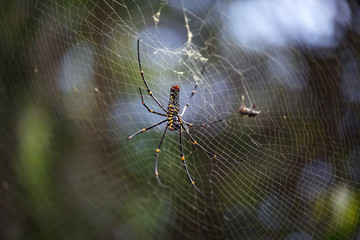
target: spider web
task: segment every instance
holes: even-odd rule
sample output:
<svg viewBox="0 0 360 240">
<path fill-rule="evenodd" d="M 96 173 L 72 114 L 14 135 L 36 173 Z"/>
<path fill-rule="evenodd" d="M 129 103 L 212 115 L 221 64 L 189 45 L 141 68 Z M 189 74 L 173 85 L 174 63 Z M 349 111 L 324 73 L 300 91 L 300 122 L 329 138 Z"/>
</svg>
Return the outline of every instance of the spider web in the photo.
<svg viewBox="0 0 360 240">
<path fill-rule="evenodd" d="M 0 89 L 4 96 L 1 111 L 3 115 L 2 145 L 5 162 L 1 165 L 4 209 L 2 235 L 10 239 L 27 236 L 45 238 L 108 239 L 359 239 L 359 194 L 360 172 L 359 109 L 360 96 L 359 75 L 359 5 L 351 1 L 263 1 L 118 1 L 19 1 L 4 1 L 1 13 L 2 58 L 1 73 L 4 84 Z M 139 71 L 136 45 L 139 37 L 141 62 L 148 85 L 163 107 L 167 108 L 171 85 L 180 85 L 180 108 L 184 107 L 196 83 L 198 87 L 183 117 L 186 121 L 196 124 L 225 120 L 203 128 L 189 128 L 190 135 L 203 147 L 228 161 L 214 159 L 192 144 L 188 136 L 183 133 L 183 147 L 190 173 L 200 191 L 218 201 L 209 201 L 200 196 L 189 183 L 181 163 L 178 132 L 167 131 L 158 159 L 160 180 L 172 189 L 167 190 L 160 187 L 154 175 L 155 152 L 166 123 L 128 140 L 128 136 L 143 128 L 161 121 L 163 117 L 150 113 L 142 106 L 138 87 L 147 92 Z M 251 108 L 255 104 L 261 113 L 254 118 L 248 118 L 238 113 L 241 104 Z M 143 100 L 151 109 L 161 112 L 159 107 L 146 93 Z"/>
</svg>

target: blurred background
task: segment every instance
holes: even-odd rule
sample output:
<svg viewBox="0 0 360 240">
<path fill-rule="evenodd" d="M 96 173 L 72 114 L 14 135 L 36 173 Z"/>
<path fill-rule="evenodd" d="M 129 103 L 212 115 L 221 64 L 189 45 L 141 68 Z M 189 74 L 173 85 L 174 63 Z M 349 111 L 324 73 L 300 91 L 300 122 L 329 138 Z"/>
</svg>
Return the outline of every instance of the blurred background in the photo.
<svg viewBox="0 0 360 240">
<path fill-rule="evenodd" d="M 360 239 L 360 5 L 356 0 L 262 0 L 244 1 L 189 0 L 133 1 L 74 0 L 68 1 L 2 0 L 0 4 L 0 192 L 0 239 L 323 239 Z M 167 108 L 170 87 L 175 84 L 180 85 L 180 107 L 184 106 L 197 82 L 196 93 L 183 117 L 186 121 L 198 124 L 223 119 L 223 121 L 204 128 L 190 128 L 190 133 L 203 147 L 229 161 L 213 159 L 191 143 L 189 137 L 184 134 L 183 145 L 190 173 L 200 191 L 218 201 L 209 201 L 197 193 L 189 183 L 180 160 L 178 132 L 168 131 L 159 154 L 159 176 L 169 190 L 160 187 L 154 175 L 155 152 L 166 124 L 127 140 L 128 136 L 143 128 L 161 121 L 163 117 L 150 113 L 142 106 L 139 91 L 147 92 L 139 71 L 137 44 L 138 37 L 140 41 L 139 54 L 148 84 L 161 105 Z M 255 103 L 261 113 L 252 119 L 238 113 L 241 105 L 252 107 Z M 143 99 L 152 110 L 162 111 L 147 94 Z"/>
</svg>

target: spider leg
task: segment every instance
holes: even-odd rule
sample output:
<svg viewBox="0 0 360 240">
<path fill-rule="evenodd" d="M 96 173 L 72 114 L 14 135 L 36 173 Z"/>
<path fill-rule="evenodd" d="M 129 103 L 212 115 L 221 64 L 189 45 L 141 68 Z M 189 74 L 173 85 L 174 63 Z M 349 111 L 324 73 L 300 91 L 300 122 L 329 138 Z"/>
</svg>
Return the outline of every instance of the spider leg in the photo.
<svg viewBox="0 0 360 240">
<path fill-rule="evenodd" d="M 165 128 L 164 132 L 163 133 L 159 144 L 157 150 L 156 148 L 155 157 L 155 175 L 157 179 L 157 180 L 161 187 L 169 189 L 167 188 L 170 188 L 166 186 L 162 184 L 162 183 L 159 178 L 158 170 L 157 165 L 158 155 L 160 151 L 161 146 L 164 138 L 166 134 L 167 128 L 168 130 L 168 124 Z"/>
<path fill-rule="evenodd" d="M 195 86 L 185 106 L 183 109 L 183 110 L 180 116 L 183 116 L 190 103 L 191 100 L 194 95 L 196 90 L 198 86 L 198 81 L 197 81 Z M 202 71 L 201 70 L 201 74 L 202 76 L 205 69 L 205 65 L 204 64 Z"/>
<path fill-rule="evenodd" d="M 190 138 L 193 144 L 201 149 L 207 154 L 211 157 L 220 160 L 230 162 L 240 162 L 246 160 L 246 159 L 234 160 L 230 160 L 220 157 L 215 154 L 212 153 L 199 144 L 196 140 L 192 137 L 187 128 L 186 129 L 183 123 L 181 123 L 182 128 L 186 131 L 185 132 Z"/>
<path fill-rule="evenodd" d="M 192 127 L 203 127 L 208 126 L 215 123 L 220 122 L 225 120 L 221 119 L 219 120 L 218 120 L 211 122 L 203 124 L 195 124 L 189 123 L 183 120 L 182 120 L 187 126 Z"/>
<path fill-rule="evenodd" d="M 138 38 L 137 45 L 138 61 L 140 72 L 142 78 L 147 89 L 148 93 L 152 98 L 160 107 L 163 111 L 167 112 L 163 107 L 158 101 L 153 94 L 148 85 L 145 79 L 144 72 L 142 69 L 141 64 L 140 57 L 139 46 L 140 38 Z"/>
<path fill-rule="evenodd" d="M 144 102 L 143 97 L 140 86 L 139 89 L 139 91 L 141 96 L 141 100 L 144 107 L 151 113 L 152 113 L 163 116 L 167 117 L 166 116 L 168 115 L 161 113 L 155 112 L 155 111 L 150 109 Z"/>
<path fill-rule="evenodd" d="M 150 129 L 163 123 L 169 120 L 166 119 L 162 121 L 150 126 L 146 128 L 144 128 L 140 130 L 134 134 L 128 137 L 128 139 L 130 139 Z"/>
<path fill-rule="evenodd" d="M 179 133 L 179 141 L 181 156 L 181 160 L 186 172 L 186 174 L 191 184 L 200 195 L 205 198 L 212 201 L 218 201 L 216 200 L 211 198 L 202 193 L 196 186 L 195 183 L 191 177 L 189 172 L 188 169 L 185 159 L 185 157 L 183 153 L 182 138 L 182 132 L 183 128 L 181 126 Z"/>
</svg>

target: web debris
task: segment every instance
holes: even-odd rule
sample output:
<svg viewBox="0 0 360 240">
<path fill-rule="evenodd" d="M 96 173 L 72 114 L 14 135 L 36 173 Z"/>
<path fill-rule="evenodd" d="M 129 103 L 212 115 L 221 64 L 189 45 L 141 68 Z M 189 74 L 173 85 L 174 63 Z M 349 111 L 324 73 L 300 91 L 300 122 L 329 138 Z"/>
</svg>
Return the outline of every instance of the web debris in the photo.
<svg viewBox="0 0 360 240">
<path fill-rule="evenodd" d="M 191 43 L 193 36 L 192 32 L 190 30 L 189 24 L 189 20 L 187 16 L 186 11 L 184 11 L 184 14 L 185 26 L 187 30 L 187 37 L 188 37 L 187 41 L 186 46 L 189 46 L 190 42 Z"/>
<path fill-rule="evenodd" d="M 160 18 L 161 10 L 167 5 L 167 1 L 165 0 L 161 0 L 160 8 L 159 9 L 157 13 L 156 13 L 152 16 L 155 24 L 156 25 L 160 22 Z"/>
</svg>

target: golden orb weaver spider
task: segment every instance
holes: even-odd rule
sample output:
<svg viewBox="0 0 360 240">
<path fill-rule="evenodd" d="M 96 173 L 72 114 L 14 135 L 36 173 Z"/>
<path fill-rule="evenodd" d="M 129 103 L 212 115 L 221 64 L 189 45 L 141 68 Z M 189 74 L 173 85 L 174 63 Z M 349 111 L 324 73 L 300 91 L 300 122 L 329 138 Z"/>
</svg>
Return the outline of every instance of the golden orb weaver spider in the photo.
<svg viewBox="0 0 360 240">
<path fill-rule="evenodd" d="M 140 58 L 139 46 L 140 38 L 137 42 L 137 47 L 138 61 L 140 72 L 142 79 L 147 89 L 148 93 L 159 107 L 164 111 L 164 113 L 160 113 L 150 109 L 145 103 L 143 97 L 140 86 L 139 89 L 142 103 L 145 108 L 151 113 L 166 117 L 166 119 L 148 127 L 142 129 L 127 138 L 130 139 L 142 133 L 166 122 L 168 123 L 165 128 L 161 137 L 159 145 L 155 152 L 155 175 L 160 186 L 164 188 L 169 188 L 160 181 L 157 164 L 159 152 L 163 141 L 165 136 L 168 129 L 171 131 L 179 131 L 179 144 L 181 156 L 181 160 L 186 172 L 187 177 L 191 184 L 200 195 L 208 200 L 217 201 L 203 194 L 196 186 L 195 183 L 189 173 L 185 158 L 183 151 L 182 138 L 182 134 L 184 131 L 191 140 L 193 144 L 201 149 L 207 154 L 213 158 L 221 160 L 230 161 L 234 161 L 222 158 L 210 152 L 198 143 L 192 136 L 187 128 L 188 127 L 204 127 L 209 125 L 215 123 L 223 121 L 222 119 L 218 120 L 205 124 L 193 124 L 189 123 L 182 119 L 182 117 L 189 105 L 190 101 L 194 95 L 196 90 L 198 86 L 198 81 L 196 84 L 181 114 L 178 113 L 180 112 L 179 95 L 180 87 L 177 85 L 173 85 L 170 90 L 170 97 L 167 109 L 164 108 L 155 97 L 149 87 L 146 81 L 142 68 Z M 205 65 L 201 72 L 202 76 L 205 69 Z"/>
</svg>

